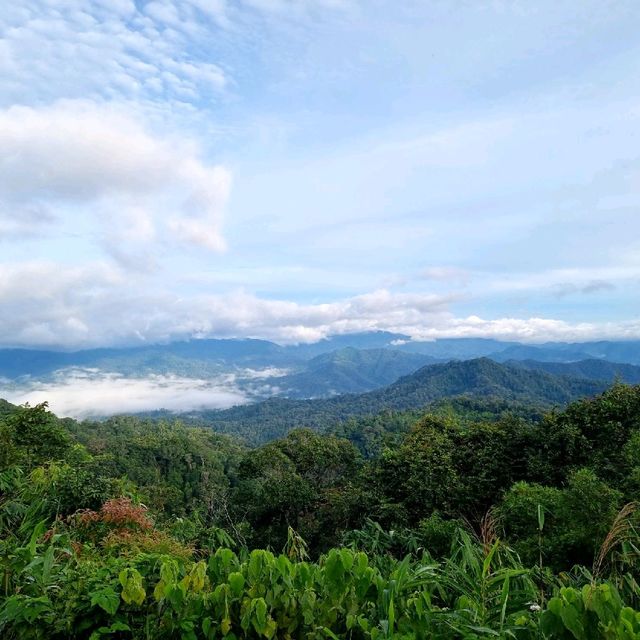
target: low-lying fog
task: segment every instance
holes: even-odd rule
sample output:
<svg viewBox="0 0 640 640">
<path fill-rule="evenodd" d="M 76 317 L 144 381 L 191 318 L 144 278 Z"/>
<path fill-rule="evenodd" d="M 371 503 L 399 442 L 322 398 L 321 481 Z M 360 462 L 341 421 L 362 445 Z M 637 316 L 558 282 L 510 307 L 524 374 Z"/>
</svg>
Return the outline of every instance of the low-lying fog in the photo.
<svg viewBox="0 0 640 640">
<path fill-rule="evenodd" d="M 97 369 L 86 369 L 74 368 L 59 371 L 46 380 L 23 379 L 14 381 L 0 380 L 0 397 L 16 404 L 28 403 L 32 406 L 47 400 L 51 410 L 60 417 L 86 418 L 164 409 L 177 412 L 204 409 L 222 409 L 270 396 L 278 392 L 278 387 L 270 383 L 271 379 L 285 375 L 287 371 L 272 368 L 259 370 L 245 369 L 219 375 L 209 379 L 200 379 L 171 375 L 153 374 L 142 377 L 133 377 Z"/>
</svg>

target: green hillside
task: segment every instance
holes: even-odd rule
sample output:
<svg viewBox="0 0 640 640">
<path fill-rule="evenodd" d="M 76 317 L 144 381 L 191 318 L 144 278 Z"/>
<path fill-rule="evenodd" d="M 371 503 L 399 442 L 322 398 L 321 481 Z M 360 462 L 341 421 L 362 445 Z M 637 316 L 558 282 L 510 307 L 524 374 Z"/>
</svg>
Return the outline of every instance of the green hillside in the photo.
<svg viewBox="0 0 640 640">
<path fill-rule="evenodd" d="M 305 364 L 302 372 L 276 379 L 282 395 L 289 398 L 308 398 L 328 396 L 346 393 L 361 393 L 391 384 L 400 377 L 412 372 L 428 363 L 432 363 L 436 360 L 429 356 L 386 349 L 357 349 L 349 347 L 315 357 Z"/>
<path fill-rule="evenodd" d="M 569 363 L 544 362 L 529 360 L 520 361 L 510 360 L 504 364 L 523 369 L 545 371 L 552 374 L 592 380 L 612 382 L 616 379 L 632 384 L 640 383 L 640 366 L 593 359 L 587 359 Z"/>
<path fill-rule="evenodd" d="M 303 426 L 315 429 L 322 429 L 355 416 L 373 415 L 385 411 L 402 411 L 422 408 L 435 401 L 460 396 L 486 399 L 490 398 L 546 407 L 561 406 L 577 398 L 594 395 L 607 387 L 606 383 L 558 376 L 542 371 L 515 369 L 484 358 L 475 360 L 428 365 L 384 388 L 366 393 L 312 400 L 270 399 L 256 404 L 240 406 L 222 411 L 190 412 L 186 417 L 210 426 L 217 431 L 241 436 L 252 442 L 263 442 L 282 436 L 293 428 Z"/>
</svg>

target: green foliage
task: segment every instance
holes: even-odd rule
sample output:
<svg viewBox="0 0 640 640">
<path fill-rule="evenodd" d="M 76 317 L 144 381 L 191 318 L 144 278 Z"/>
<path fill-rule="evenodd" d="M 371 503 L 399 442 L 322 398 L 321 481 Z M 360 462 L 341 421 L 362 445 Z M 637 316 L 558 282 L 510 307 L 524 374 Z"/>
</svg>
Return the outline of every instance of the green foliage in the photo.
<svg viewBox="0 0 640 640">
<path fill-rule="evenodd" d="M 531 460 L 532 471 L 542 480 L 553 483 L 561 483 L 572 469 L 589 466 L 594 469 L 603 480 L 619 485 L 623 484 L 635 463 L 633 453 L 629 449 L 634 434 L 640 431 L 640 388 L 617 383 L 599 397 L 575 402 L 562 412 L 552 412 L 546 416 L 540 432 L 546 437 L 535 455 L 532 451 Z"/>
<path fill-rule="evenodd" d="M 562 588 L 558 594 L 549 600 L 547 607 L 541 618 L 541 630 L 545 637 L 563 639 L 602 638 L 620 640 L 635 640 L 640 638 L 640 613 L 624 605 L 616 589 L 609 584 L 588 584 L 580 590 L 570 587 Z"/>
<path fill-rule="evenodd" d="M 309 430 L 295 430 L 283 439 L 246 454 L 239 467 L 237 497 L 238 508 L 244 513 L 254 532 L 253 538 L 256 543 L 281 548 L 287 539 L 289 526 L 297 531 L 316 548 L 325 546 L 334 541 L 339 531 L 348 528 L 357 495 L 351 481 L 358 473 L 361 461 L 358 452 L 348 441 L 331 436 L 321 436 Z"/>
<path fill-rule="evenodd" d="M 146 638 L 150 640 L 217 638 L 401 640 L 500 638 L 640 638 L 640 541 L 635 503 L 621 505 L 639 497 L 640 389 L 616 384 L 603 395 L 537 419 L 467 399 L 425 415 L 387 413 L 370 420 L 352 421 L 342 433 L 354 437 L 359 423 L 366 428 L 358 447 L 343 438 L 302 429 L 256 449 L 248 449 L 225 437 L 182 425 L 121 418 L 95 424 L 56 419 L 43 405 L 10 409 L 0 414 L 0 439 L 3 445 L 0 472 L 0 637 L 5 638 Z"/>
<path fill-rule="evenodd" d="M 385 501 L 391 501 L 391 505 L 401 505 L 402 511 L 408 524 L 415 524 L 436 510 L 451 512 L 453 506 L 452 497 L 458 492 L 461 480 L 455 464 L 455 443 L 451 433 L 455 427 L 445 419 L 428 416 L 418 422 L 398 449 L 384 451 L 379 469 L 377 480 L 385 492 Z M 390 511 L 390 504 L 384 504 L 386 511 Z"/>
<path fill-rule="evenodd" d="M 77 557 L 55 568 L 55 543 L 39 546 L 44 568 L 32 561 L 23 575 L 22 587 L 44 572 L 48 575 L 6 599 L 0 608 L 0 629 L 6 638 L 29 637 L 67 638 L 96 637 L 116 631 L 131 631 L 132 637 L 157 638 L 377 638 L 400 637 L 450 638 L 503 633 L 510 629 L 525 630 L 535 621 L 526 604 L 536 591 L 527 571 L 514 565 L 515 557 L 497 541 L 486 555 L 481 546 L 462 534 L 459 553 L 440 565 L 426 556 L 421 561 L 397 560 L 385 573 L 371 565 L 365 553 L 333 548 L 316 563 L 297 561 L 262 550 L 253 550 L 244 560 L 222 547 L 206 560 L 187 562 L 166 556 L 140 557 L 127 566 L 112 558 Z"/>
<path fill-rule="evenodd" d="M 126 476 L 140 488 L 147 503 L 157 509 L 173 516 L 184 516 L 198 510 L 211 521 L 223 517 L 220 510 L 225 502 L 230 484 L 229 480 L 244 449 L 226 437 L 217 435 L 209 430 L 186 427 L 179 423 L 155 422 L 128 417 L 117 417 L 98 423 L 77 423 L 70 425 L 79 441 L 83 443 L 91 453 L 103 456 L 104 464 L 110 466 L 105 472 L 117 477 Z"/>
<path fill-rule="evenodd" d="M 463 527 L 463 523 L 459 520 L 443 518 L 438 511 L 434 511 L 429 517 L 420 521 L 418 526 L 417 533 L 420 543 L 432 556 L 440 558 L 448 554 L 456 540 L 459 529 Z"/>
<path fill-rule="evenodd" d="M 575 564 L 591 565 L 598 547 L 603 540 L 622 504 L 621 493 L 612 489 L 596 477 L 592 470 L 582 469 L 571 476 L 566 487 L 561 489 L 533 484 L 519 483 L 513 486 L 506 496 L 499 510 L 506 534 L 527 562 L 533 564 L 539 553 L 539 532 L 542 536 L 544 564 L 556 570 L 568 569 Z M 539 514 L 544 513 L 544 526 L 540 532 Z"/>
<path fill-rule="evenodd" d="M 61 425 L 59 420 L 48 411 L 47 402 L 32 406 L 17 407 L 12 411 L 6 414 L 0 425 L 0 441 L 4 444 L 0 458 L 0 470 L 17 463 L 26 468 L 32 468 L 47 461 L 60 460 L 65 457 L 72 445 L 72 441 L 68 433 Z"/>
</svg>

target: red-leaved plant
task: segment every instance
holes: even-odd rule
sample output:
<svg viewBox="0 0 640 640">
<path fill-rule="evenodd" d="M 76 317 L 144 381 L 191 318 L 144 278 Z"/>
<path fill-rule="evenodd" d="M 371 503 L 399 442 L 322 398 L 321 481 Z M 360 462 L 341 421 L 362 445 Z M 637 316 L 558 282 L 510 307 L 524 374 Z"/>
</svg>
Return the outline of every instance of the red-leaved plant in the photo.
<svg viewBox="0 0 640 640">
<path fill-rule="evenodd" d="M 129 498 L 122 497 L 109 500 L 97 511 L 87 509 L 77 511 L 71 518 L 71 523 L 85 541 L 99 544 L 104 548 L 112 551 L 116 549 L 123 554 L 144 552 L 167 553 L 184 557 L 191 557 L 192 549 L 182 545 L 162 531 L 157 531 L 148 515 L 146 506 L 133 503 Z"/>
<path fill-rule="evenodd" d="M 87 509 L 77 511 L 71 518 L 73 523 L 87 534 L 106 534 L 112 531 L 148 531 L 153 529 L 153 524 L 147 514 L 147 509 L 143 504 L 136 505 L 128 497 L 112 498 L 105 502 L 98 512 Z"/>
</svg>

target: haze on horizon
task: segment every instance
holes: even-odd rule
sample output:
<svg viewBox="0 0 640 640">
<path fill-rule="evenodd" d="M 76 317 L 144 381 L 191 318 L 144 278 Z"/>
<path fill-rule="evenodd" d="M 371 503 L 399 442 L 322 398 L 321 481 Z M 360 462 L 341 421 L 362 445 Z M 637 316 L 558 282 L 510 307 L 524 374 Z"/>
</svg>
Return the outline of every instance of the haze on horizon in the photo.
<svg viewBox="0 0 640 640">
<path fill-rule="evenodd" d="M 6 5 L 0 17 L 0 305 L 0 346 L 79 348 L 160 342 L 197 337 L 260 337 L 283 343 L 315 341 L 332 334 L 388 329 L 418 339 L 473 336 L 530 342 L 640 338 L 640 82 L 639 5 L 636 1 L 444 2 L 357 0 L 24 0 Z"/>
</svg>

